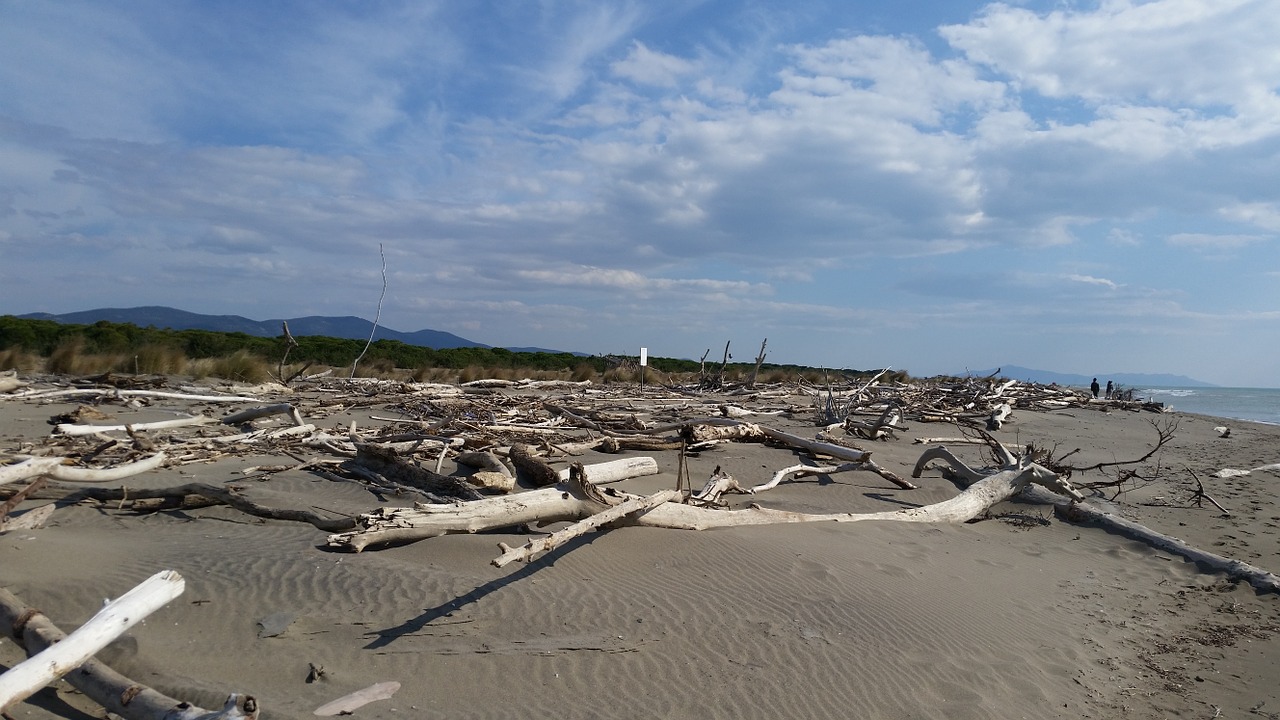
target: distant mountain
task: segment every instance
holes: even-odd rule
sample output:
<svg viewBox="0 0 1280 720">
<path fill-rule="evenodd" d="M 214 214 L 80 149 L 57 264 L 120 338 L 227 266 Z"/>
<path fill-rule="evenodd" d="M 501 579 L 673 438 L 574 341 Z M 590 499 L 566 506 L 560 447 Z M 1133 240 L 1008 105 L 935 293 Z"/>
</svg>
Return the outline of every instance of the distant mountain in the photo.
<svg viewBox="0 0 1280 720">
<path fill-rule="evenodd" d="M 143 327 L 151 326 L 176 330 L 197 329 L 221 332 L 238 332 L 261 337 L 275 337 L 282 334 L 282 323 L 287 321 L 292 336 L 322 336 L 349 339 L 368 339 L 373 328 L 371 321 L 352 316 L 340 317 L 311 316 L 298 318 L 257 321 L 234 315 L 205 315 L 166 307 L 152 306 L 125 309 L 107 308 L 62 314 L 35 313 L 18 316 L 30 319 L 42 319 L 71 324 L 92 324 L 99 321 L 134 324 Z M 412 345 L 440 349 L 467 347 L 487 348 L 491 347 L 447 332 L 427 329 L 409 333 L 401 332 L 379 325 L 374 339 L 396 340 Z"/>
<path fill-rule="evenodd" d="M 997 369 L 970 371 L 961 375 L 983 377 L 995 373 L 1004 378 L 1043 384 L 1053 384 L 1078 387 L 1088 387 L 1094 376 L 1090 376 L 1031 369 L 1017 366 L 1007 365 Z M 1100 373 L 1096 376 L 1101 384 L 1111 381 L 1125 387 L 1136 388 L 1169 387 L 1216 387 L 1211 384 L 1184 376 L 1167 374 L 1121 373 Z"/>
</svg>

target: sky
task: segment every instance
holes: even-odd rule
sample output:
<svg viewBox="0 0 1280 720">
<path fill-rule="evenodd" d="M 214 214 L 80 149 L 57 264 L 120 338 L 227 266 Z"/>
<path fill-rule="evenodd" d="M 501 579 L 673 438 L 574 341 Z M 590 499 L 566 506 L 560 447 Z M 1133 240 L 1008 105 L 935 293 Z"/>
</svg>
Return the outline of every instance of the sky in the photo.
<svg viewBox="0 0 1280 720">
<path fill-rule="evenodd" d="M 1280 0 L 927 1 L 777 0 L 532 1 L 0 0 L 0 315 L 156 305 L 257 319 L 353 314 L 401 331 L 441 329 L 483 344 L 613 354 L 716 359 L 729 341 L 735 360 L 750 361 L 767 338 L 769 362 L 861 369 L 892 367 L 922 377 L 1013 365 L 1072 373 L 1174 373 L 1225 386 L 1280 387 Z"/>
</svg>

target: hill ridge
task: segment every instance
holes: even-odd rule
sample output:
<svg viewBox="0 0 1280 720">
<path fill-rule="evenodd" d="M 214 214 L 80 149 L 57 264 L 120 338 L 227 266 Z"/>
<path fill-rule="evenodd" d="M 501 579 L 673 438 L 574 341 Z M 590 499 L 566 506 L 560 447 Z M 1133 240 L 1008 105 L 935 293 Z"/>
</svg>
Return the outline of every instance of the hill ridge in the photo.
<svg viewBox="0 0 1280 720">
<path fill-rule="evenodd" d="M 194 329 L 221 332 L 238 332 L 259 337 L 275 337 L 282 334 L 282 324 L 288 322 L 290 333 L 296 336 L 323 336 L 347 339 L 368 339 L 375 326 L 372 322 L 356 316 L 307 316 L 283 319 L 254 320 L 237 315 L 207 315 L 164 306 L 142 306 L 131 308 L 100 308 L 63 314 L 31 313 L 16 316 L 25 319 L 42 319 L 69 324 L 91 324 L 101 321 L 129 323 L 143 327 L 151 326 L 176 330 Z M 375 339 L 396 340 L 407 344 L 438 349 L 466 347 L 489 348 L 493 347 L 448 332 L 430 329 L 407 332 L 398 331 L 378 324 Z"/>
</svg>

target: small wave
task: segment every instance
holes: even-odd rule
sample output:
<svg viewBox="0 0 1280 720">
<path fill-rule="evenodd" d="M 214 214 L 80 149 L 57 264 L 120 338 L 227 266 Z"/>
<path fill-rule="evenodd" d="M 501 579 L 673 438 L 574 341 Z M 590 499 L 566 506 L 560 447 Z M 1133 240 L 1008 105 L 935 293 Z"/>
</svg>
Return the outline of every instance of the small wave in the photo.
<svg viewBox="0 0 1280 720">
<path fill-rule="evenodd" d="M 1153 395 L 1165 395 L 1173 397 L 1188 397 L 1196 394 L 1196 390 L 1186 389 L 1148 389 L 1143 392 Z"/>
</svg>

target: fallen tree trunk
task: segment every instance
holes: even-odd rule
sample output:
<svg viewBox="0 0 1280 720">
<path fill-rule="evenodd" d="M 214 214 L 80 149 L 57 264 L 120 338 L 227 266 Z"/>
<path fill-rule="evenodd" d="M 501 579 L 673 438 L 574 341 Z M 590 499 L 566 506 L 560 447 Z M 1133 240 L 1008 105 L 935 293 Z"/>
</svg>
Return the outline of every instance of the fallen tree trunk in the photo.
<svg viewBox="0 0 1280 720">
<path fill-rule="evenodd" d="M 1260 591 L 1280 593 L 1280 576 L 1253 565 L 1196 548 L 1179 539 L 1159 532 L 1101 509 L 1087 502 L 1080 493 L 1053 492 L 1037 487 L 1027 487 L 1023 493 L 1023 499 L 1040 504 L 1053 505 L 1056 515 L 1072 522 L 1089 522 L 1126 536 L 1144 542 L 1153 547 L 1171 552 L 1232 578 L 1245 581 Z M 936 447 L 926 451 L 917 463 L 913 476 L 917 478 L 923 467 L 933 460 L 945 460 L 958 477 L 967 482 L 982 478 L 982 474 L 970 468 L 944 448 Z"/>
<path fill-rule="evenodd" d="M 1218 555 L 1189 545 L 1180 539 L 1161 533 L 1086 503 L 1071 503 L 1060 500 L 1053 503 L 1056 515 L 1072 522 L 1090 522 L 1146 543 L 1156 548 L 1174 553 L 1186 559 L 1238 580 L 1243 580 L 1259 591 L 1280 593 L 1280 576 L 1248 563 Z"/>
<path fill-rule="evenodd" d="M 110 713 L 129 720 L 257 720 L 259 709 L 257 701 L 251 696 L 231 694 L 221 711 L 210 711 L 167 696 L 121 675 L 106 665 L 94 659 L 89 659 L 65 676 L 65 680 Z M 0 588 L 0 627 L 10 637 L 26 648 L 29 655 L 35 655 L 63 641 L 68 637 L 39 611 L 27 605 L 7 590 Z"/>
<path fill-rule="evenodd" d="M 528 524 L 579 520 L 601 511 L 604 505 L 581 495 L 563 484 L 509 496 L 449 505 L 417 505 L 413 508 L 381 509 L 360 516 L 357 530 L 331 535 L 326 542 L 330 548 L 358 552 L 373 545 L 406 543 L 446 534 L 471 533 Z M 1060 484 L 1056 474 L 1035 464 L 1008 469 L 982 479 L 952 499 L 923 507 L 873 513 L 810 514 L 768 509 L 755 506 L 738 510 L 718 510 L 670 502 L 656 506 L 644 514 L 627 517 L 619 522 L 641 526 L 701 530 L 720 527 L 805 522 L 853 522 L 871 520 L 960 523 L 978 518 L 994 505 L 1020 492 L 1030 482 Z M 636 496 L 613 494 L 630 500 Z"/>
</svg>

